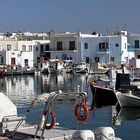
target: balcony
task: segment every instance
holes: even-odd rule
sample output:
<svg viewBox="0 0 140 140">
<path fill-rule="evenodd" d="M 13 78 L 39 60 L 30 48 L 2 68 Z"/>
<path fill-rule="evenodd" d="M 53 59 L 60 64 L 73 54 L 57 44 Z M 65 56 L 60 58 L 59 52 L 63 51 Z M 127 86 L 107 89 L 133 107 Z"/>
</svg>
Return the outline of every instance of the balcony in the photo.
<svg viewBox="0 0 140 140">
<path fill-rule="evenodd" d="M 109 53 L 109 49 L 100 49 L 96 52 L 98 53 L 103 54 L 108 54 Z"/>
<path fill-rule="evenodd" d="M 69 48 L 64 48 L 59 50 L 56 48 L 50 48 L 50 49 L 43 52 L 76 52 L 77 50 L 76 49 L 72 50 L 67 49 Z"/>
</svg>

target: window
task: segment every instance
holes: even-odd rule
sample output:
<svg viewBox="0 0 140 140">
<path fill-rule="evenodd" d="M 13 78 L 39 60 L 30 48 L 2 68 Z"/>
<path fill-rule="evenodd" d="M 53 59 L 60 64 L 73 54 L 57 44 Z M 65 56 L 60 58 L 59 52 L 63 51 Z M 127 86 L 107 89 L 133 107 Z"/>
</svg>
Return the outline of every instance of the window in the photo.
<svg viewBox="0 0 140 140">
<path fill-rule="evenodd" d="M 46 58 L 49 59 L 51 58 L 51 53 L 49 52 L 46 53 Z"/>
<path fill-rule="evenodd" d="M 75 46 L 75 41 L 70 41 L 69 44 L 69 50 L 75 50 L 76 49 Z"/>
<path fill-rule="evenodd" d="M 62 54 L 62 60 L 67 60 L 67 54 Z"/>
<path fill-rule="evenodd" d="M 108 48 L 108 43 L 106 42 L 101 42 L 103 43 L 99 43 L 99 51 L 108 51 L 109 47 Z"/>
<path fill-rule="evenodd" d="M 40 51 L 43 52 L 44 45 L 40 45 Z"/>
<path fill-rule="evenodd" d="M 7 49 L 8 51 L 11 50 L 11 44 L 7 44 Z"/>
<path fill-rule="evenodd" d="M 115 46 L 118 47 L 119 47 L 119 44 L 116 43 Z"/>
<path fill-rule="evenodd" d="M 89 63 L 89 57 L 86 57 L 86 63 Z"/>
<path fill-rule="evenodd" d="M 135 48 L 139 48 L 139 40 L 135 40 Z"/>
<path fill-rule="evenodd" d="M 112 57 L 109 59 L 113 62 L 116 60 L 114 59 L 116 58 Z"/>
<path fill-rule="evenodd" d="M 22 51 L 25 52 L 26 50 L 26 45 L 22 45 Z"/>
<path fill-rule="evenodd" d="M 140 55 L 137 55 L 137 58 L 140 59 Z"/>
<path fill-rule="evenodd" d="M 45 46 L 45 51 L 49 51 L 50 50 L 50 46 L 51 45 L 47 44 Z"/>
<path fill-rule="evenodd" d="M 4 59 L 2 55 L 1 60 L 1 64 L 3 64 L 4 63 Z"/>
<path fill-rule="evenodd" d="M 11 58 L 11 65 L 15 65 L 15 58 Z"/>
<path fill-rule="evenodd" d="M 95 62 L 99 62 L 100 60 L 100 58 L 99 57 L 95 57 Z"/>
<path fill-rule="evenodd" d="M 60 41 L 58 42 L 57 43 L 57 50 L 62 50 L 62 42 Z"/>
<path fill-rule="evenodd" d="M 36 47 L 36 51 L 38 51 L 38 47 Z"/>
<path fill-rule="evenodd" d="M 28 59 L 26 59 L 24 60 L 25 66 L 28 66 Z"/>
<path fill-rule="evenodd" d="M 88 43 L 84 43 L 84 48 L 87 49 L 88 49 Z"/>
<path fill-rule="evenodd" d="M 37 63 L 41 62 L 40 61 L 40 57 L 37 57 Z"/>
<path fill-rule="evenodd" d="M 29 51 L 32 51 L 32 45 L 29 45 Z"/>
</svg>

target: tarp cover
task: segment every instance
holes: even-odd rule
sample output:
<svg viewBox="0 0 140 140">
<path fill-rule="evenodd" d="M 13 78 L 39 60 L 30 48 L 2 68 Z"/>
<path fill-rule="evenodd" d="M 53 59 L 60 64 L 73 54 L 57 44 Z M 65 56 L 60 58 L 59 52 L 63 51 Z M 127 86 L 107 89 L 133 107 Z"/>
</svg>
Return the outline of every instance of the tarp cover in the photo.
<svg viewBox="0 0 140 140">
<path fill-rule="evenodd" d="M 3 117 L 6 116 L 13 115 L 17 115 L 17 108 L 13 103 L 4 93 L 0 92 L 0 122 L 1 122 Z"/>
</svg>

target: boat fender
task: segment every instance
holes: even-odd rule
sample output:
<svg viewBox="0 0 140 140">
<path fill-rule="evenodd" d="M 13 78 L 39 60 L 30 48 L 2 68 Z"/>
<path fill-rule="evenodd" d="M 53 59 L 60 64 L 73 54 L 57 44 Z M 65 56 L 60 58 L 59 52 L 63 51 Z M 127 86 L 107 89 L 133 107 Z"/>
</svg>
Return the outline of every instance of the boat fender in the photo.
<svg viewBox="0 0 140 140">
<path fill-rule="evenodd" d="M 79 121 L 86 121 L 88 119 L 89 115 L 89 110 L 86 104 L 84 103 L 79 103 L 81 104 L 77 104 L 75 107 L 74 111 L 75 115 Z M 85 113 L 82 112 L 83 110 L 84 112 Z"/>
<path fill-rule="evenodd" d="M 73 133 L 72 138 L 72 140 L 95 140 L 95 136 L 93 131 L 89 130 L 77 130 L 77 131 Z"/>
<path fill-rule="evenodd" d="M 94 130 L 95 138 L 98 140 L 104 140 L 113 139 L 111 140 L 115 139 L 115 133 L 113 128 L 111 127 L 99 127 Z"/>
<path fill-rule="evenodd" d="M 53 128 L 56 122 L 56 120 L 55 113 L 52 111 L 45 110 L 43 114 L 45 117 L 45 123 L 47 123 L 43 125 L 46 125 L 44 126 L 46 130 L 47 129 L 48 130 Z M 49 124 L 47 124 L 48 116 L 50 115 L 51 117 L 51 123 Z"/>
</svg>

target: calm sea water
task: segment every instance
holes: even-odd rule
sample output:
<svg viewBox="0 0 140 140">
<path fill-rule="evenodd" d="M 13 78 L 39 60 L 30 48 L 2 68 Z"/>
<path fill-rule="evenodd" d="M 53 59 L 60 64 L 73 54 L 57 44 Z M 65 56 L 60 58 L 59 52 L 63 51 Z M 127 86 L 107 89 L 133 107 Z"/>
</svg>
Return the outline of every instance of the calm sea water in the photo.
<svg viewBox="0 0 140 140">
<path fill-rule="evenodd" d="M 90 88 L 87 85 L 88 78 L 87 75 L 74 75 L 66 74 L 64 75 L 53 75 L 23 76 L 18 76 L 8 77 L 8 76 L 1 79 L 0 80 L 0 91 L 4 92 L 14 103 L 17 106 L 19 115 L 20 114 L 24 114 L 29 106 L 30 106 L 32 100 L 42 94 L 47 93 L 54 91 L 62 90 L 64 92 L 68 92 L 69 90 L 73 91 L 77 90 L 77 86 L 80 86 L 80 90 L 82 90 L 88 93 L 88 98 L 87 103 L 90 108 L 92 101 L 92 96 Z M 73 112 L 73 108 L 76 103 L 75 101 L 57 101 L 53 104 L 52 108 L 54 111 L 56 115 L 57 122 L 59 122 L 60 126 L 67 126 L 71 128 L 83 127 L 86 129 L 90 129 L 92 130 L 97 128 L 98 127 L 106 126 L 110 126 L 114 128 L 116 135 L 124 140 L 136 140 L 140 139 L 140 109 L 124 109 L 118 110 L 117 114 L 116 111 L 113 106 L 109 106 L 105 107 L 97 108 L 90 113 L 90 116 L 86 123 L 82 124 L 78 124 Z M 43 104 L 39 104 L 35 106 L 34 106 L 31 112 L 27 116 L 27 118 L 28 122 L 32 122 L 32 123 L 36 122 L 39 116 L 39 115 L 43 109 Z"/>
</svg>

